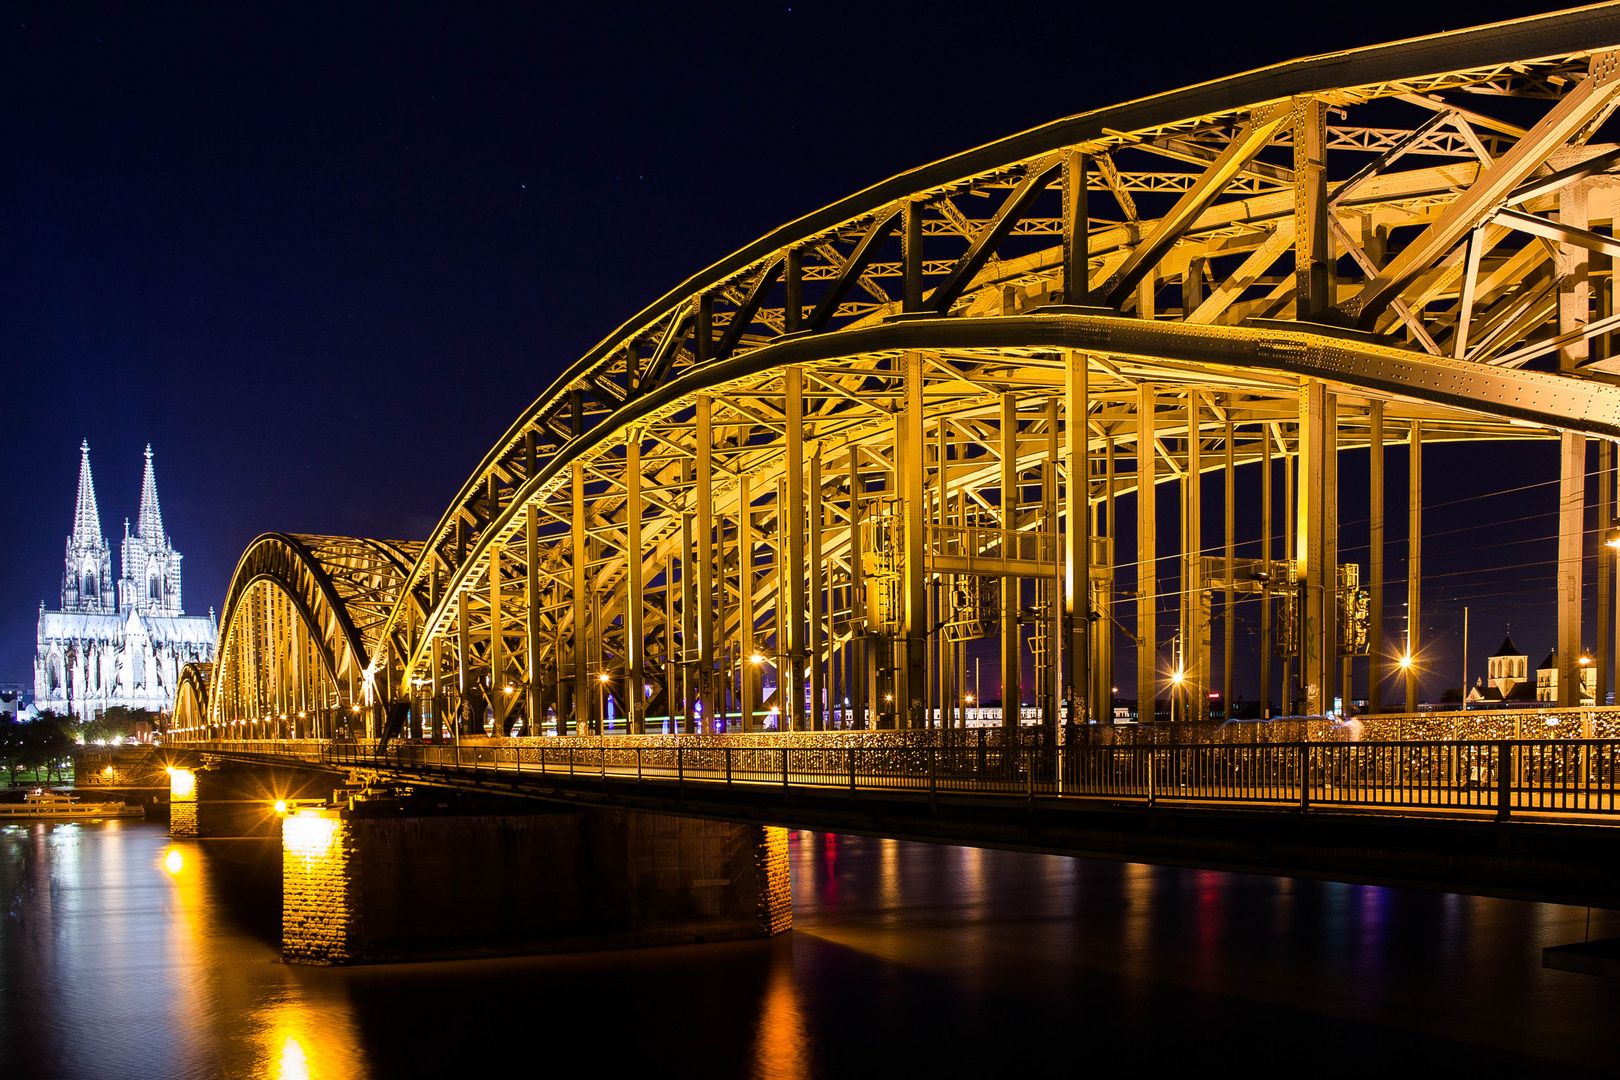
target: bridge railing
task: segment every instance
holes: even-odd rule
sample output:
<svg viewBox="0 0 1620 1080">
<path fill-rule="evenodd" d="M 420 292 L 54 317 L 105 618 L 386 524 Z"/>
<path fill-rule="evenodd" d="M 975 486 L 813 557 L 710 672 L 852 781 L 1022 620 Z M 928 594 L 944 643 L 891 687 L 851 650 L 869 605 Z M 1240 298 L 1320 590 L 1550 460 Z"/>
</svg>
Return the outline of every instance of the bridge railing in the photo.
<svg viewBox="0 0 1620 1080">
<path fill-rule="evenodd" d="M 252 741 L 208 744 L 219 752 L 295 757 L 339 767 L 397 770 L 429 776 L 488 776 L 512 783 L 528 776 L 582 780 L 845 790 L 849 792 L 924 791 L 934 794 L 1271 806 L 1403 809 L 1472 813 L 1620 814 L 1620 740 L 1382 742 L 1378 743 L 1132 746 L 955 745 L 829 746 L 644 746 L 541 739 L 522 745 L 393 745 L 381 752 L 375 743 L 324 743 L 309 741 Z"/>
</svg>

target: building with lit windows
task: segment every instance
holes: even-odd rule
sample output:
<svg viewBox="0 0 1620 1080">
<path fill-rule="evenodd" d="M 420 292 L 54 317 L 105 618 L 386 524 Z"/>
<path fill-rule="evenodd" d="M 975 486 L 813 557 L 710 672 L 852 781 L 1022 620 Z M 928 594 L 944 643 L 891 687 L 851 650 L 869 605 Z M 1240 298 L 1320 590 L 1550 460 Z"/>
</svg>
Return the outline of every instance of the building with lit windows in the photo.
<svg viewBox="0 0 1620 1080">
<path fill-rule="evenodd" d="M 88 719 L 114 706 L 165 712 L 172 707 L 180 672 L 188 662 L 212 660 L 216 634 L 214 616 L 185 616 L 181 598 L 181 555 L 164 532 L 156 488 L 152 449 L 147 446 L 139 509 L 133 533 L 126 518 L 120 554 L 120 577 L 113 577 L 111 548 L 101 530 L 87 442 L 81 444 L 81 463 L 73 526 L 67 540 L 60 610 L 40 608 L 35 669 L 36 707 Z"/>
</svg>

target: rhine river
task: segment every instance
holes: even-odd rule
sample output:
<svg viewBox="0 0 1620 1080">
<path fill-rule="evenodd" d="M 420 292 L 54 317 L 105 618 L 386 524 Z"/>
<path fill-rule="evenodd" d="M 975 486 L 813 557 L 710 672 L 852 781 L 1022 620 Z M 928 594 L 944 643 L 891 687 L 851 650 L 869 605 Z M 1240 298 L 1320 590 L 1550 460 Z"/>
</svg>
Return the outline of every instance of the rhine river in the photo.
<svg viewBox="0 0 1620 1080">
<path fill-rule="evenodd" d="M 0 1077 L 255 1078 L 536 1075 L 762 1077 L 1109 1075 L 1174 1072 L 1377 1076 L 1414 1070 L 1524 1075 L 1613 1073 L 1620 1058 L 1620 982 L 1541 969 L 1542 946 L 1620 934 L 1619 914 L 1555 905 L 804 833 L 792 837 L 796 929 L 771 941 L 496 960 L 318 970 L 278 962 L 275 883 L 254 882 L 221 850 L 170 840 L 160 824 L 23 825 L 0 829 Z"/>
</svg>

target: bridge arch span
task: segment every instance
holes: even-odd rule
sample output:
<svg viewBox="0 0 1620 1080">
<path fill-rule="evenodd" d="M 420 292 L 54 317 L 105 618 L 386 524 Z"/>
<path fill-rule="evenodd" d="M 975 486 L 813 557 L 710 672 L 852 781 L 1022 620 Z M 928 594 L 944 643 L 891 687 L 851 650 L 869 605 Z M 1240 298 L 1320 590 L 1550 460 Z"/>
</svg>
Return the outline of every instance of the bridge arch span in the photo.
<svg viewBox="0 0 1620 1080">
<path fill-rule="evenodd" d="M 1338 613 L 1361 573 L 1381 605 L 1382 559 L 1350 569 L 1338 560 L 1336 502 L 1339 451 L 1409 442 L 1421 487 L 1421 444 L 1438 440 L 1558 439 L 1566 506 L 1584 497 L 1585 439 L 1620 439 L 1620 365 L 1606 343 L 1620 316 L 1588 276 L 1589 252 L 1620 256 L 1620 125 L 1620 5 L 1608 4 L 1295 61 L 1067 118 L 896 176 L 787 224 L 687 279 L 609 333 L 516 419 L 390 583 L 392 604 L 362 643 L 319 588 L 273 579 L 349 679 L 364 670 L 385 699 L 465 697 L 503 733 L 599 729 L 609 702 L 637 728 L 649 714 L 684 730 L 878 722 L 900 726 L 961 721 L 966 642 L 995 638 L 1006 697 L 1021 694 L 1028 650 L 1038 655 L 1030 694 L 1044 719 L 1110 716 L 1115 647 L 1134 648 L 1138 699 L 1163 693 L 1165 642 L 1181 640 L 1179 691 L 1200 715 L 1210 686 L 1231 693 L 1233 604 L 1240 593 L 1312 638 L 1289 639 L 1282 676 L 1261 659 L 1262 701 L 1287 709 L 1324 710 L 1357 655 L 1378 689 L 1389 670 L 1379 614 L 1363 639 Z M 1268 508 L 1257 560 L 1207 549 L 1202 474 L 1280 463 L 1292 502 Z M 1157 539 L 1178 528 L 1176 585 L 1161 594 Z M 1580 650 L 1580 611 L 1560 601 L 1561 664 Z M 1180 485 L 1177 521 L 1161 530 L 1149 487 Z M 1132 500 L 1137 552 L 1115 551 L 1121 499 Z M 1217 675 L 1206 633 L 1224 618 L 1226 669 Z M 1122 637 L 1115 602 L 1129 597 L 1138 625 Z M 1160 595 L 1178 607 L 1174 634 L 1159 623 Z M 1488 107 L 1495 98 L 1516 98 L 1513 122 Z M 1211 616 L 1211 585 L 1225 594 L 1226 615 Z M 1279 516 L 1299 525 L 1285 552 Z"/>
<path fill-rule="evenodd" d="M 384 676 L 377 669 L 389 656 L 384 627 L 398 600 L 399 588 L 420 545 L 356 538 L 275 533 L 257 537 L 240 558 L 224 604 L 208 702 L 208 722 L 216 728 L 274 727 L 284 733 L 301 728 L 307 733 L 346 720 L 345 711 L 363 723 L 371 722 Z"/>
</svg>

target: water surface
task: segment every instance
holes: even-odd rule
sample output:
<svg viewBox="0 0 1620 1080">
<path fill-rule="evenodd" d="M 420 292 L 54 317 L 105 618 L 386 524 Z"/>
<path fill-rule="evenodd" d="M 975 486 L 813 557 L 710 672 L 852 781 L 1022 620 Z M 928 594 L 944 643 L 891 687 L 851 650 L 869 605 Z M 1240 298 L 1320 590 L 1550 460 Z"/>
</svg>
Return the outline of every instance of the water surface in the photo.
<svg viewBox="0 0 1620 1080">
<path fill-rule="evenodd" d="M 254 849 L 171 841 L 160 825 L 116 822 L 0 828 L 0 1075 L 39 1077 L 456 1077 L 512 1069 L 643 1076 L 770 1077 L 1056 1073 L 1269 1070 L 1360 1076 L 1420 1066 L 1540 1075 L 1612 1072 L 1620 1049 L 1620 983 L 1540 968 L 1542 946 L 1620 933 L 1618 914 L 1555 905 L 804 833 L 792 843 L 796 930 L 775 940 L 591 954 L 343 969 L 304 968 L 279 963 L 273 857 L 256 870 Z"/>
</svg>

